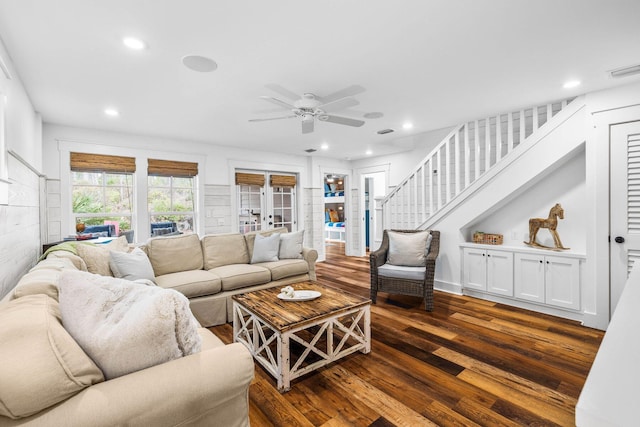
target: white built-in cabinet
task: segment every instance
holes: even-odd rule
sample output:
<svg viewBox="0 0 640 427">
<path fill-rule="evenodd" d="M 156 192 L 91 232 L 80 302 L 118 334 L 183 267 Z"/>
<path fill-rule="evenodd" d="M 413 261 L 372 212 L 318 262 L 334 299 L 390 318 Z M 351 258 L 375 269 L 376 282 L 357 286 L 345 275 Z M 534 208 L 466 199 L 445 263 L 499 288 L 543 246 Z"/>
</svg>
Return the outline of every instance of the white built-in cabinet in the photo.
<svg viewBox="0 0 640 427">
<path fill-rule="evenodd" d="M 482 294 L 495 295 L 525 302 L 529 302 L 561 309 L 580 310 L 580 264 L 585 258 L 582 254 L 554 252 L 526 248 L 483 245 L 469 243 L 461 245 L 463 258 L 462 269 L 462 290 L 471 291 L 470 294 Z"/>
<path fill-rule="evenodd" d="M 516 298 L 539 302 L 554 306 L 576 310 L 580 309 L 580 280 L 579 259 L 557 256 L 516 253 L 515 258 L 515 273 L 514 282 Z"/>
<path fill-rule="evenodd" d="M 464 272 L 464 279 L 465 287 L 501 295 L 513 296 L 513 254 L 510 252 L 470 248 L 464 248 L 465 267 Z"/>
</svg>

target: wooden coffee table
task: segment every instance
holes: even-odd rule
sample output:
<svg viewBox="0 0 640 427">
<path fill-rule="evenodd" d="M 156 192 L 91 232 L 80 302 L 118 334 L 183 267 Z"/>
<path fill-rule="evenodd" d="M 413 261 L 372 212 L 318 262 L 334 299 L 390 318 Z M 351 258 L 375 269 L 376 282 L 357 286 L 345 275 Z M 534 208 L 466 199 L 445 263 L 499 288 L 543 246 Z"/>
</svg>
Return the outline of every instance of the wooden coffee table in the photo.
<svg viewBox="0 0 640 427">
<path fill-rule="evenodd" d="M 250 351 L 254 357 L 277 381 L 278 391 L 283 392 L 290 390 L 290 382 L 294 379 L 357 351 L 364 353 L 370 353 L 370 299 L 347 293 L 341 290 L 309 282 L 304 282 L 291 285 L 295 290 L 311 290 L 321 292 L 321 296 L 313 300 L 305 301 L 286 301 L 278 298 L 281 287 L 266 289 L 233 296 L 233 315 L 234 341 L 243 343 Z"/>
</svg>

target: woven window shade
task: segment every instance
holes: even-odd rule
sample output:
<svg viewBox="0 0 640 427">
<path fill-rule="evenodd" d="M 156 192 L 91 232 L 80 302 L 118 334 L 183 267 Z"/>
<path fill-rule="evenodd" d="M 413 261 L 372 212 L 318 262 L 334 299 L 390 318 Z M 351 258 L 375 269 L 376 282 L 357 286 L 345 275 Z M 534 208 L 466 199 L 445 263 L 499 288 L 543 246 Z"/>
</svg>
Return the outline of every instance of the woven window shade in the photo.
<svg viewBox="0 0 640 427">
<path fill-rule="evenodd" d="M 264 174 L 239 173 L 238 173 L 235 174 L 236 185 L 253 185 L 262 187 L 265 183 L 265 179 Z"/>
<path fill-rule="evenodd" d="M 198 175 L 198 164 L 193 162 L 184 162 L 152 159 L 148 159 L 148 168 L 147 173 L 151 176 L 161 176 L 184 177 L 193 177 Z"/>
<path fill-rule="evenodd" d="M 132 173 L 136 171 L 135 158 L 131 157 L 93 154 L 70 152 L 71 168 L 72 171 L 83 172 L 103 172 L 128 173 Z"/>
<path fill-rule="evenodd" d="M 295 187 L 296 183 L 296 177 L 287 175 L 271 175 L 270 182 L 271 187 Z"/>
</svg>

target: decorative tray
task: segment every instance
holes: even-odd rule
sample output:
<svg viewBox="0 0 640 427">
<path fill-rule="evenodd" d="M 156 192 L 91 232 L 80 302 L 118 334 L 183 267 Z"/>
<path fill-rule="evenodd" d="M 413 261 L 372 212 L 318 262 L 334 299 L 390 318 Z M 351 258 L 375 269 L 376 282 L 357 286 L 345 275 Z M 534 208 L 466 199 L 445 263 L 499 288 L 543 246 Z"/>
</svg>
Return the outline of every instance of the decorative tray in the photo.
<svg viewBox="0 0 640 427">
<path fill-rule="evenodd" d="M 293 296 L 282 292 L 276 296 L 280 299 L 287 301 L 306 301 L 315 299 L 321 296 L 321 293 L 317 291 L 307 290 L 298 290 L 293 292 Z"/>
</svg>

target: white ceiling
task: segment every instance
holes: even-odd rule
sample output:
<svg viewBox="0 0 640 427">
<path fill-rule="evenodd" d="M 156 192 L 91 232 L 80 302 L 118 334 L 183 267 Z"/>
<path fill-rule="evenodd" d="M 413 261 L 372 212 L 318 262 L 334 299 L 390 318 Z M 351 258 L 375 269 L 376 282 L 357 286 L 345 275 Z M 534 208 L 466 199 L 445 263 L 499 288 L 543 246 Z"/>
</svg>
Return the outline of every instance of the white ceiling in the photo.
<svg viewBox="0 0 640 427">
<path fill-rule="evenodd" d="M 186 1 L 164 0 L 0 0 L 0 35 L 36 108 L 44 122 L 262 150 L 300 154 L 325 142 L 331 147 L 314 155 L 354 159 L 364 157 L 365 149 L 371 149 L 374 156 L 410 149 L 413 135 L 501 112 L 637 81 L 638 77 L 614 80 L 607 77 L 606 70 L 640 63 L 640 0 L 401 0 L 328 0 L 314 3 L 297 0 L 190 0 Z M 255 112 L 274 107 L 258 96 L 282 97 L 264 86 L 273 82 L 298 93 L 311 92 L 322 97 L 356 83 L 367 90 L 355 97 L 361 105 L 335 114 L 358 118 L 367 112 L 383 112 L 383 118 L 369 120 L 360 128 L 317 122 L 313 134 L 302 135 L 299 118 L 253 123 L 247 119 L 278 116 Z M 218 69 L 211 73 L 197 73 L 182 66 L 181 57 L 190 54 L 205 55 L 217 61 Z M 145 51 L 130 51 L 122 45 L 123 36 L 138 36 L 149 45 Z M 574 90 L 562 89 L 563 82 L 578 78 L 583 84 Z M 121 111 L 118 118 L 106 117 L 102 111 L 111 106 Z M 386 127 L 397 131 L 383 137 L 375 132 Z M 415 124 L 409 132 L 401 128 L 405 120 Z"/>
</svg>

